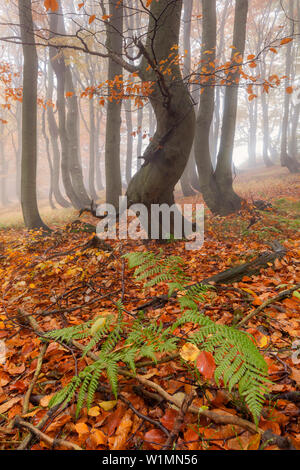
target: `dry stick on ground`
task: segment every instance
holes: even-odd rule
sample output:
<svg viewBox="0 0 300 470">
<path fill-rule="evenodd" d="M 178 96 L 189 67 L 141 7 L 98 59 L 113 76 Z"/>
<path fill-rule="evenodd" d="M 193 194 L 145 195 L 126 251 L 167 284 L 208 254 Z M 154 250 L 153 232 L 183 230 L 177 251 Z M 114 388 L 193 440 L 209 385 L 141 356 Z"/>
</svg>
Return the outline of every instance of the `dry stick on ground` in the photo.
<svg viewBox="0 0 300 470">
<path fill-rule="evenodd" d="M 221 415 L 215 412 L 196 407 L 195 405 L 189 405 L 188 411 L 198 415 L 202 415 L 217 424 L 229 424 L 238 426 L 251 432 L 251 433 L 264 435 L 264 431 L 251 422 L 233 415 Z M 119 369 L 118 374 L 138 380 L 143 385 L 153 389 L 166 400 L 180 409 L 182 405 L 182 401 L 179 399 L 170 395 L 161 387 L 157 384 L 139 375 L 136 375 L 125 370 Z M 36 332 L 40 333 L 41 331 L 36 321 L 31 317 L 26 317 L 27 321 L 29 321 L 31 325 Z M 82 351 L 85 347 L 80 343 L 72 339 L 71 344 Z M 31 435 L 21 443 L 18 449 L 24 449 L 31 439 Z M 281 442 L 280 437 L 272 433 L 272 439 L 280 447 Z M 98 356 L 90 351 L 86 354 L 95 361 L 98 360 Z M 43 423 L 39 422 L 38 428 L 42 427 L 48 419 L 48 416 Z M 279 441 L 276 441 L 278 437 Z M 41 421 L 43 421 L 44 417 Z"/>
<path fill-rule="evenodd" d="M 37 366 L 31 383 L 28 389 L 24 398 L 22 413 L 22 414 L 26 414 L 28 412 L 29 406 L 30 397 L 33 389 L 40 373 L 43 361 L 44 356 L 48 346 L 48 344 L 46 343 L 42 345 L 41 349 L 40 354 L 37 361 Z"/>
<path fill-rule="evenodd" d="M 205 284 L 205 285 L 214 284 L 231 283 L 240 280 L 246 275 L 250 276 L 257 273 L 261 268 L 265 268 L 269 266 L 269 263 L 274 263 L 276 259 L 281 259 L 286 253 L 286 249 L 277 242 L 273 242 L 271 246 L 273 251 L 266 251 L 262 253 L 256 258 L 253 261 L 236 266 L 228 269 L 210 277 L 206 278 L 201 281 L 189 286 L 186 286 L 186 290 L 192 287 Z M 162 307 L 171 299 L 176 298 L 178 292 L 174 292 L 170 297 L 167 295 L 157 296 L 146 303 L 138 307 L 137 310 L 144 310 L 145 308 L 152 307 L 155 309 Z"/>
<path fill-rule="evenodd" d="M 66 447 L 67 449 L 74 450 L 82 450 L 82 448 L 75 444 L 62 439 L 54 439 L 48 436 L 41 431 L 36 427 L 22 419 L 18 416 L 16 416 L 14 420 L 14 427 L 19 427 L 27 429 L 33 434 L 35 434 L 38 438 L 46 443 L 53 448 L 58 446 L 61 447 Z"/>
<path fill-rule="evenodd" d="M 299 290 L 300 288 L 300 283 L 291 288 L 283 291 L 281 292 L 276 296 L 267 300 L 263 303 L 257 308 L 240 321 L 237 326 L 240 327 L 242 326 L 255 316 L 256 316 L 269 305 L 281 300 L 289 296 L 295 291 Z"/>
<path fill-rule="evenodd" d="M 179 432 L 180 434 L 181 427 L 184 421 L 185 416 L 194 399 L 196 394 L 195 391 L 190 394 L 185 396 L 182 402 L 181 408 L 179 413 L 176 419 L 172 430 L 166 442 L 164 447 L 166 450 L 171 449 L 172 449 L 173 444 L 178 438 Z"/>
</svg>

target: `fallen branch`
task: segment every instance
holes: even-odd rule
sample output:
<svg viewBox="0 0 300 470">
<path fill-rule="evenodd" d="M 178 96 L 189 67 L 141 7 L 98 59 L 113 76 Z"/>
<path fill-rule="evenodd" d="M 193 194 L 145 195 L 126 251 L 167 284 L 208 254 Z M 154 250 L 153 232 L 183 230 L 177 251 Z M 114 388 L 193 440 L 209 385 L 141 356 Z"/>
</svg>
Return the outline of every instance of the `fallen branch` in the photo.
<svg viewBox="0 0 300 470">
<path fill-rule="evenodd" d="M 173 445 L 176 440 L 177 440 L 186 414 L 194 399 L 196 394 L 195 395 L 195 392 L 188 395 L 185 395 L 181 405 L 180 411 L 176 419 L 172 430 L 171 433 L 168 438 L 164 447 L 167 450 L 172 450 Z"/>
<path fill-rule="evenodd" d="M 289 296 L 295 291 L 299 289 L 300 289 L 300 283 L 290 288 L 285 290 L 281 292 L 276 296 L 267 300 L 261 304 L 258 308 L 251 312 L 244 318 L 239 322 L 237 326 L 240 327 L 242 326 L 255 316 L 256 316 L 269 305 L 281 300 Z"/>
<path fill-rule="evenodd" d="M 35 435 L 41 440 L 48 444 L 50 447 L 54 448 L 59 446 L 60 447 L 66 447 L 67 449 L 74 450 L 82 450 L 82 448 L 75 444 L 65 440 L 61 439 L 54 439 L 48 436 L 30 423 L 29 423 L 24 420 L 23 420 L 18 416 L 16 416 L 14 420 L 14 427 L 18 427 L 28 429 L 31 433 Z"/>
<path fill-rule="evenodd" d="M 186 286 L 186 290 L 197 285 L 216 285 L 224 283 L 232 283 L 241 279 L 246 275 L 250 276 L 255 274 L 263 268 L 269 267 L 270 263 L 274 263 L 276 259 L 281 259 L 286 253 L 286 249 L 277 242 L 274 242 L 271 246 L 274 251 L 266 251 L 262 253 L 256 258 L 253 261 L 236 266 L 228 269 L 210 277 L 205 278 L 201 281 L 189 286 Z M 177 292 L 175 291 L 170 297 L 167 295 L 157 296 L 146 303 L 138 307 L 137 310 L 143 310 L 146 308 L 152 307 L 155 309 L 162 307 L 173 298 L 173 299 L 177 297 Z"/>
<path fill-rule="evenodd" d="M 26 414 L 28 412 L 30 399 L 31 394 L 40 373 L 43 361 L 44 356 L 48 346 L 48 344 L 46 343 L 42 345 L 41 349 L 40 354 L 37 361 L 37 366 L 32 380 L 24 398 L 22 413 L 22 414 Z"/>
</svg>

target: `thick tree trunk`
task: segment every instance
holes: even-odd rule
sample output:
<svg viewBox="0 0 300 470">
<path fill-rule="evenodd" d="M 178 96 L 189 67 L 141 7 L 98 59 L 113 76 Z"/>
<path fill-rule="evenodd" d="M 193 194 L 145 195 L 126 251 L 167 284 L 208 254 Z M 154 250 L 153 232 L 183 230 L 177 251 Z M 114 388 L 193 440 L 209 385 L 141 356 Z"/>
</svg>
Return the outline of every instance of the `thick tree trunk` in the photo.
<svg viewBox="0 0 300 470">
<path fill-rule="evenodd" d="M 96 136 L 95 140 L 96 150 L 96 181 L 97 189 L 100 191 L 104 189 L 104 186 L 102 181 L 101 162 L 101 154 L 100 143 L 101 129 L 102 113 L 103 112 L 98 109 L 97 108 L 96 119 Z"/>
<path fill-rule="evenodd" d="M 31 0 L 19 0 L 18 3 L 21 34 L 21 39 L 23 47 L 23 55 L 24 59 L 23 70 L 23 94 L 22 117 L 22 151 L 21 174 L 21 202 L 23 215 L 25 224 L 28 229 L 41 229 L 49 230 L 42 220 L 38 211 L 36 185 L 37 159 L 37 90 L 38 68 L 38 60 L 35 42 L 31 4 Z"/>
<path fill-rule="evenodd" d="M 262 92 L 261 97 L 262 110 L 263 130 L 263 160 L 266 166 L 266 167 L 270 167 L 274 164 L 273 163 L 269 156 L 270 143 L 269 138 L 270 133 L 269 124 L 269 108 L 267 100 L 266 93 Z"/>
<path fill-rule="evenodd" d="M 209 137 L 214 113 L 214 98 L 215 92 L 213 84 L 214 75 L 210 81 L 206 82 L 201 95 L 199 110 L 196 122 L 195 149 L 195 157 L 198 170 L 200 185 L 200 190 L 208 207 L 212 209 L 214 202 L 216 189 L 214 179 L 214 171 L 211 158 Z M 216 55 L 216 25 L 216 0 L 203 0 L 203 8 L 202 6 L 203 18 L 202 47 L 201 56 L 201 63 L 205 66 L 209 68 L 212 74 L 215 72 L 209 64 L 209 62 L 214 62 Z M 209 54 L 204 53 L 209 50 L 213 52 Z"/>
<path fill-rule="evenodd" d="M 90 153 L 89 164 L 89 192 L 91 197 L 93 201 L 96 201 L 98 196 L 97 195 L 95 187 L 95 167 L 96 163 L 95 158 L 96 158 L 95 153 L 96 135 L 95 118 L 94 97 L 89 98 L 89 119 L 90 123 L 89 134 L 89 149 Z"/>
<path fill-rule="evenodd" d="M 129 204 L 138 203 L 144 203 L 149 209 L 152 204 L 166 203 L 171 206 L 174 202 L 173 190 L 182 174 L 189 158 L 194 136 L 195 116 L 192 102 L 186 86 L 182 80 L 179 65 L 172 65 L 172 75 L 161 75 L 157 70 L 156 66 L 172 52 L 172 47 L 178 44 L 182 1 L 171 2 L 167 0 L 161 0 L 157 3 L 152 1 L 146 47 L 140 46 L 143 53 L 143 58 L 140 75 L 143 80 L 156 81 L 154 92 L 149 96 L 156 116 L 157 128 L 155 133 L 143 156 L 144 161 L 141 168 L 132 179 L 128 187 L 127 194 Z M 149 64 L 150 62 L 150 70 L 146 70 Z"/>
<path fill-rule="evenodd" d="M 232 62 L 236 64 L 231 74 L 226 77 L 232 83 L 226 87 L 222 128 L 219 153 L 215 173 L 212 167 L 209 148 L 209 132 L 213 114 L 214 91 L 212 87 L 205 89 L 201 97 L 199 115 L 197 121 L 197 128 L 199 132 L 196 139 L 197 145 L 196 158 L 202 193 L 205 201 L 212 212 L 221 215 L 226 215 L 241 209 L 241 198 L 233 191 L 232 160 L 236 122 L 238 95 L 238 88 L 236 84 L 240 77 L 240 64 L 243 58 L 245 46 L 248 5 L 248 0 L 236 0 L 233 40 Z M 215 0 L 203 0 L 203 21 L 204 25 L 203 38 L 203 47 L 209 43 L 209 47 L 205 46 L 205 50 L 212 50 L 215 39 Z M 204 135 L 203 126 L 206 126 Z M 204 58 L 204 51 L 202 57 Z"/>
<path fill-rule="evenodd" d="M 137 133 L 138 131 L 137 138 L 137 169 L 138 171 L 141 167 L 141 158 L 142 154 L 143 128 L 142 129 L 143 123 L 143 106 L 140 106 L 137 113 Z"/>
<path fill-rule="evenodd" d="M 257 135 L 257 127 L 258 109 L 257 100 L 252 100 L 254 101 L 250 102 L 249 108 L 249 123 L 248 146 L 248 158 L 249 166 L 251 167 L 255 166 L 256 162 Z"/>
<path fill-rule="evenodd" d="M 42 111 L 42 133 L 44 138 L 46 150 L 46 154 L 49 167 L 49 175 L 50 179 L 49 186 L 49 203 L 51 208 L 55 210 L 55 205 L 53 201 L 53 167 L 51 159 L 50 148 L 49 138 L 46 129 L 46 122 L 45 118 L 46 114 L 46 110 L 44 108 Z"/>
<path fill-rule="evenodd" d="M 121 171 L 120 164 L 120 141 L 121 119 L 121 101 L 112 100 L 108 102 L 107 106 L 106 125 L 105 160 L 106 188 L 106 202 L 118 209 L 119 201 L 119 197 L 122 193 Z M 107 49 L 121 56 L 122 52 L 123 11 L 122 3 L 117 0 L 110 0 L 109 5 L 109 10 L 110 18 L 107 30 Z M 108 80 L 114 80 L 115 77 L 122 74 L 122 67 L 109 57 L 108 70 Z"/>
<path fill-rule="evenodd" d="M 193 0 L 184 0 L 183 3 L 184 12 L 183 17 L 184 28 L 183 43 L 183 47 L 185 55 L 184 58 L 184 64 L 183 71 L 184 77 L 188 77 L 191 72 L 191 25 L 193 5 Z M 193 170 L 194 164 L 194 160 L 192 150 L 188 162 L 182 175 L 180 180 L 181 186 L 182 191 L 184 196 L 191 196 L 195 194 L 195 193 L 191 185 L 191 174 Z"/>
<path fill-rule="evenodd" d="M 80 158 L 80 126 L 79 115 L 78 100 L 74 86 L 72 74 L 70 66 L 66 66 L 64 61 L 63 63 L 65 70 L 65 92 L 70 92 L 74 94 L 67 99 L 66 129 L 68 137 L 70 166 L 71 176 L 73 187 L 80 202 L 83 207 L 91 207 L 91 201 L 84 186 L 82 168 Z"/>
</svg>

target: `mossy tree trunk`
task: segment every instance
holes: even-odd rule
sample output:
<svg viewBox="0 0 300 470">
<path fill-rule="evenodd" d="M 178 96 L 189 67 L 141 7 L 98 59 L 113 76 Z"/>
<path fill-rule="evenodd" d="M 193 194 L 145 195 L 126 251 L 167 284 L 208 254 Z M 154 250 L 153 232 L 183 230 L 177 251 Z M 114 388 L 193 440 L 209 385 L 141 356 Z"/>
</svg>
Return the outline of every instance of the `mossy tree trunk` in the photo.
<svg viewBox="0 0 300 470">
<path fill-rule="evenodd" d="M 188 90 L 182 79 L 179 66 L 173 64 L 171 75 L 162 75 L 159 71 L 158 63 L 168 58 L 170 53 L 174 52 L 173 46 L 178 45 L 182 4 L 181 0 L 174 2 L 167 0 L 161 0 L 157 2 L 152 2 L 146 46 L 139 45 L 143 57 L 140 72 L 142 80 L 155 82 L 153 93 L 149 96 L 154 111 L 157 123 L 156 131 L 150 143 L 144 153 L 142 166 L 131 180 L 127 190 L 128 204 L 142 203 L 148 208 L 153 204 L 160 204 L 165 203 L 171 206 L 174 202 L 173 191 L 183 172 L 189 157 L 194 137 L 195 123 L 195 114 Z"/>
</svg>

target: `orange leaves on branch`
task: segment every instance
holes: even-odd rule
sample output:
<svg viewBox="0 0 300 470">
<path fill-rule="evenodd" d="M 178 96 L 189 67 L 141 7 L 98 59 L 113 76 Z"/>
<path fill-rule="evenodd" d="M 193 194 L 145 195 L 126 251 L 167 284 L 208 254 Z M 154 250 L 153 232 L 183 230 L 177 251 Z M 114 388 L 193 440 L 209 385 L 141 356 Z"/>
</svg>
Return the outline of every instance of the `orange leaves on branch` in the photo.
<svg viewBox="0 0 300 470">
<path fill-rule="evenodd" d="M 74 92 L 66 92 L 66 98 L 72 97 L 74 94 Z"/>
<path fill-rule="evenodd" d="M 286 93 L 288 94 L 292 94 L 293 92 L 293 88 L 294 87 L 290 86 L 286 88 Z"/>
<path fill-rule="evenodd" d="M 250 94 L 248 98 L 248 99 L 250 102 L 254 100 L 256 97 L 257 99 L 257 95 L 255 94 Z"/>
<path fill-rule="evenodd" d="M 80 3 L 78 5 L 79 10 L 84 6 L 84 2 Z"/>
<path fill-rule="evenodd" d="M 51 10 L 52 12 L 56 12 L 58 10 L 59 6 L 57 0 L 45 0 L 44 3 L 44 5 L 47 11 Z"/>
<path fill-rule="evenodd" d="M 89 19 L 88 23 L 91 24 L 95 21 L 96 17 L 96 15 L 91 15 L 89 18 Z"/>
</svg>

